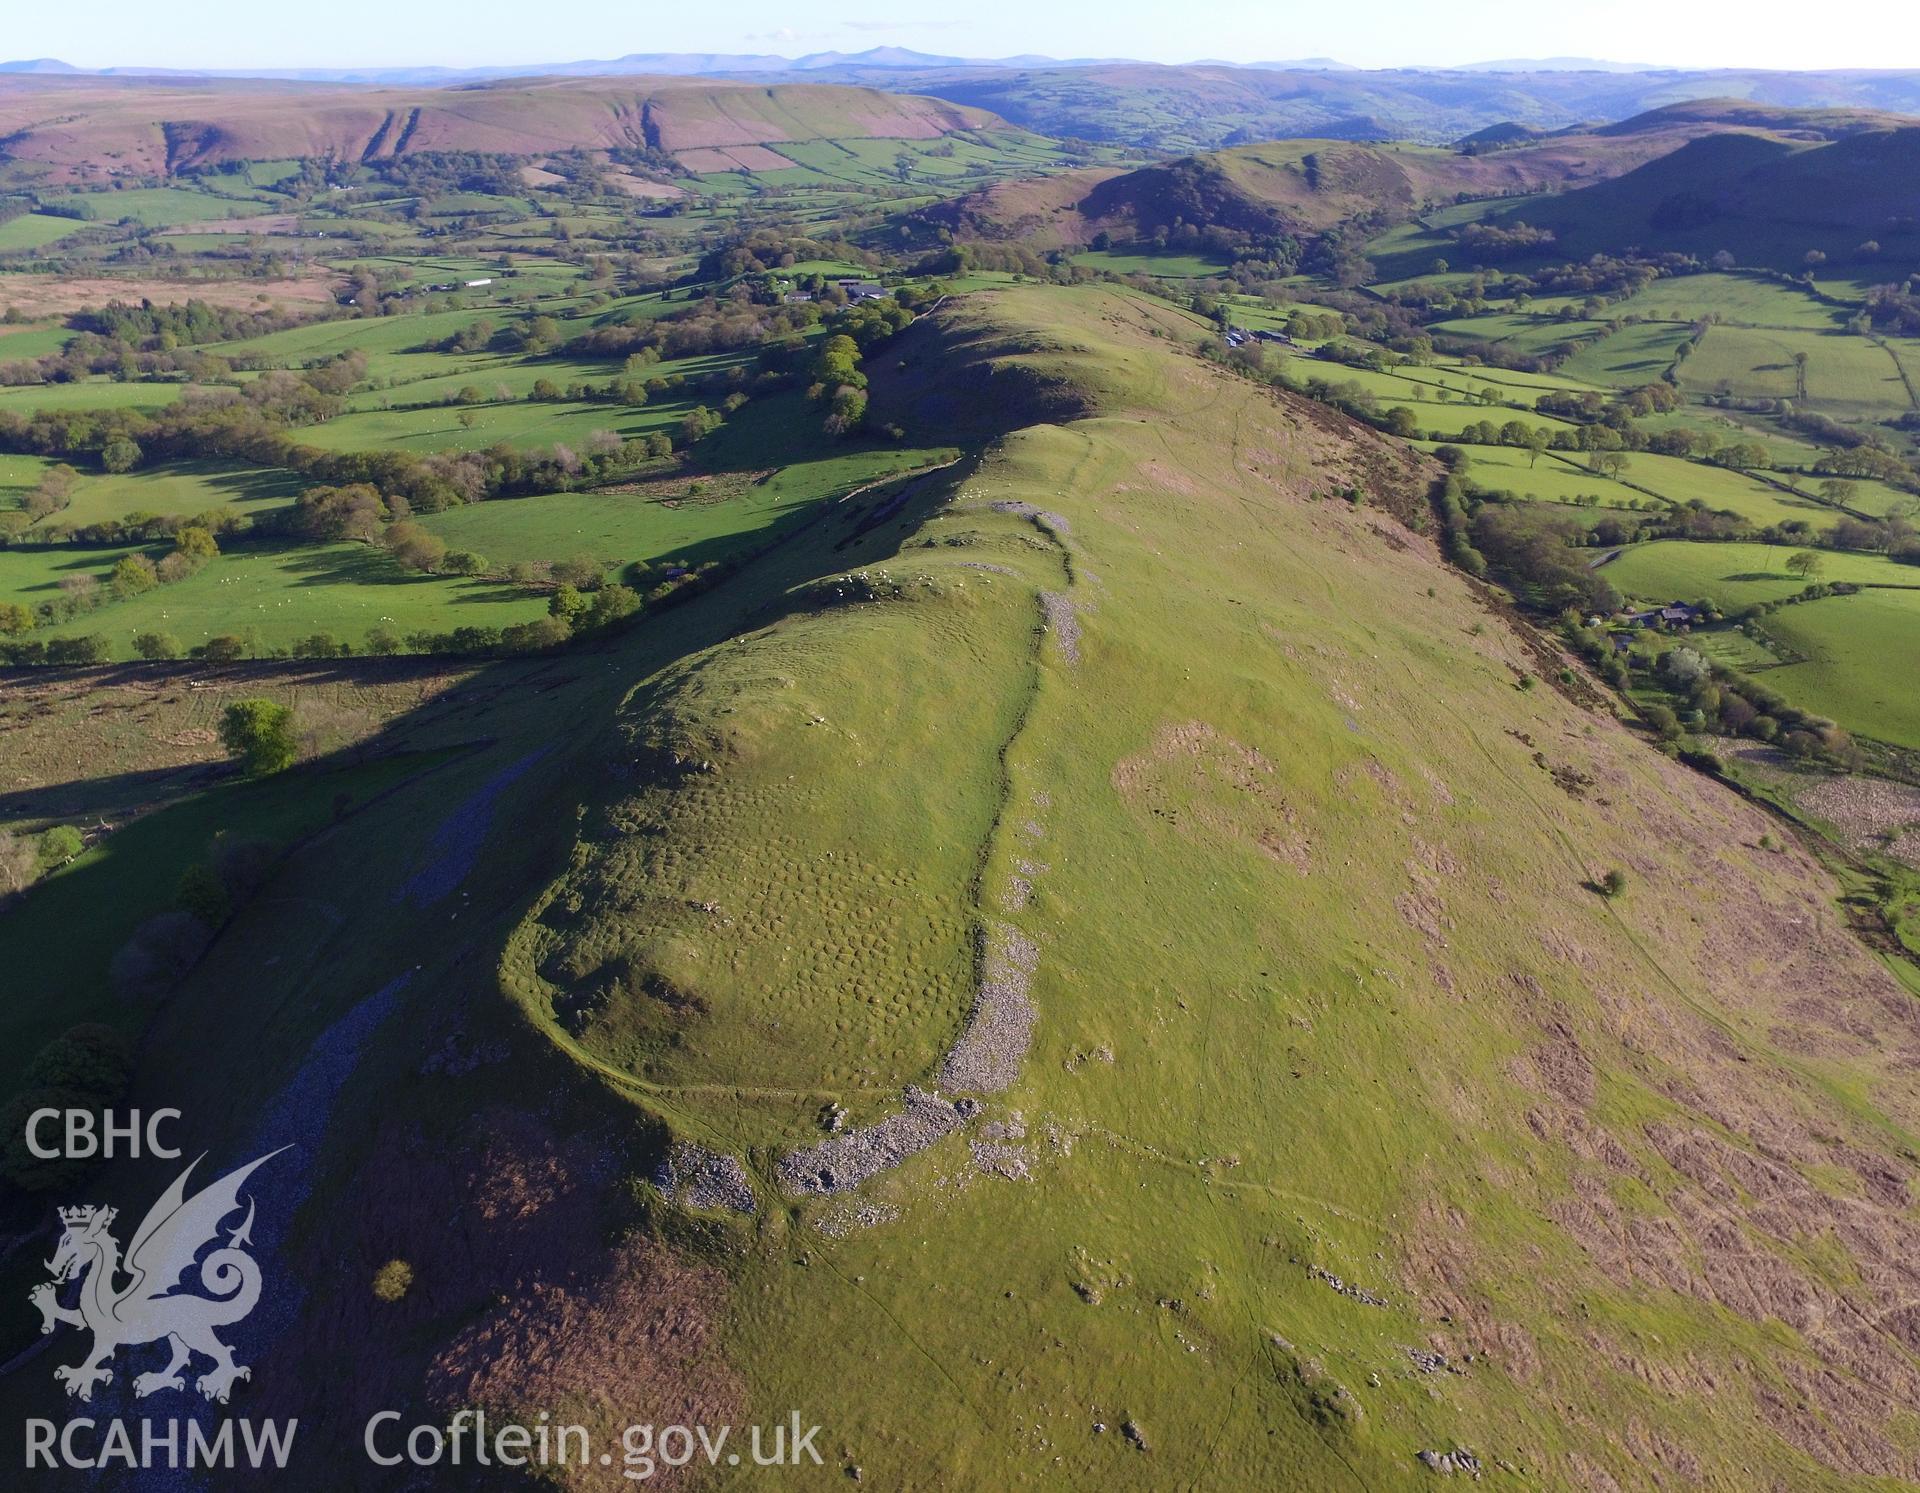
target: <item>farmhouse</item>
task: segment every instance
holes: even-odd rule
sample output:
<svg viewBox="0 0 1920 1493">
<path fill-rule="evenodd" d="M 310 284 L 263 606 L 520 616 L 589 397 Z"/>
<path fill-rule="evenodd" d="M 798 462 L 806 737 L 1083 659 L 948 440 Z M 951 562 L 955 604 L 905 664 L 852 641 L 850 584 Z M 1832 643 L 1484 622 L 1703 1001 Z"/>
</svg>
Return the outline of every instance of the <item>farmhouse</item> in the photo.
<svg viewBox="0 0 1920 1493">
<path fill-rule="evenodd" d="M 1676 603 L 1670 605 L 1624 614 L 1622 620 L 1633 627 L 1645 627 L 1657 624 L 1672 626 L 1689 626 L 1704 619 L 1706 614 L 1702 609 L 1690 604 Z"/>
<path fill-rule="evenodd" d="M 884 288 L 876 282 L 842 279 L 838 283 L 841 290 L 853 301 L 880 298 L 886 294 Z"/>
</svg>

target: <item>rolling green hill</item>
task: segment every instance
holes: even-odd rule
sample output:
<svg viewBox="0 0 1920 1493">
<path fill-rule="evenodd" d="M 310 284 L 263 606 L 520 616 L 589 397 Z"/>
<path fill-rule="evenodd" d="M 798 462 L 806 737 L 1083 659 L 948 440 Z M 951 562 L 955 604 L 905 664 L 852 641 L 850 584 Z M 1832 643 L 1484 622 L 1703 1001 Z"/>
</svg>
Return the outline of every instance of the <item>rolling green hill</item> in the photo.
<svg viewBox="0 0 1920 1493">
<path fill-rule="evenodd" d="M 303 845 L 156 1016 L 142 1084 L 244 1132 L 329 1072 L 342 1100 L 310 1125 L 314 1198 L 290 1254 L 307 1294 L 298 1323 L 255 1361 L 315 1442 L 351 1444 L 369 1407 L 485 1403 L 504 1414 L 553 1404 L 604 1428 L 642 1398 L 655 1416 L 772 1421 L 792 1405 L 828 1428 L 817 1485 L 1072 1486 L 1401 1487 L 1426 1476 L 1420 1453 L 1555 1488 L 1664 1480 L 1868 1489 L 1913 1476 L 1912 1207 L 1914 1004 L 1847 930 L 1826 875 L 1747 804 L 1661 755 L 1435 553 L 1422 528 L 1430 464 L 1333 414 L 1190 357 L 1202 326 L 1164 304 L 1109 290 L 1021 287 L 957 297 L 890 346 L 874 405 L 919 446 L 959 445 L 961 462 L 832 503 L 724 585 L 577 658 L 495 665 L 440 706 L 384 730 L 387 750 L 471 743 Z M 366 1281 L 393 1256 L 421 1283 L 395 1308 L 374 1301 Z M 1610 900 L 1589 885 L 1618 868 L 1628 889 Z M 250 1020 L 221 1020 L 242 981 Z"/>
<path fill-rule="evenodd" d="M 1513 217 L 1585 226 L 1596 248 L 1618 249 L 1620 233 L 1659 213 L 1663 223 L 1707 181 L 1737 177 L 1815 141 L 1843 140 L 1852 175 L 1898 165 L 1873 145 L 1896 117 L 1862 111 L 1783 111 L 1718 100 L 1644 113 L 1611 126 L 1501 136 L 1492 150 L 1306 138 L 1234 146 L 1124 171 L 1074 172 L 1042 182 L 1001 184 L 929 210 L 927 217 L 958 232 L 984 238 L 1014 238 L 1036 245 L 1083 244 L 1099 231 L 1144 239 L 1183 223 L 1260 236 L 1323 231 L 1357 218 L 1400 223 L 1457 197 L 1492 198 L 1550 191 L 1564 193 L 1508 210 Z M 1866 202 L 1901 193 L 1906 178 L 1895 172 L 1881 178 Z M 1781 189 L 1763 177 L 1753 191 Z"/>
</svg>

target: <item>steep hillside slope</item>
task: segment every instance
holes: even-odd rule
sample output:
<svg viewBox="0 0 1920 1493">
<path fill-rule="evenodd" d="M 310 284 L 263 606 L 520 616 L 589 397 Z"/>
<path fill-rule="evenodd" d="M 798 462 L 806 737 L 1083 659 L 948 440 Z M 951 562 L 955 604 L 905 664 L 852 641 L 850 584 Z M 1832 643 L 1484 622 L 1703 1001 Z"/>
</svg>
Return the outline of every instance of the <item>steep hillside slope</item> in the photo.
<svg viewBox="0 0 1920 1493">
<path fill-rule="evenodd" d="M 1789 107 L 1737 97 L 1704 97 L 1654 108 L 1591 130 L 1596 136 L 1609 137 L 1670 129 L 1690 125 L 1708 125 L 1722 128 L 1761 131 L 1813 141 L 1841 139 L 1854 134 L 1900 128 L 1914 124 L 1913 116 L 1867 107 Z"/>
<path fill-rule="evenodd" d="M 310 1457 L 283 1487 L 475 1488 L 471 1467 L 370 1469 L 359 1440 L 374 1410 L 435 1423 L 458 1405 L 619 1425 L 818 1422 L 825 1465 L 796 1486 L 1382 1488 L 1505 1468 L 1539 1488 L 1882 1488 L 1919 1475 L 1920 1253 L 1914 1222 L 1920 1007 L 1846 930 L 1833 883 L 1764 816 L 1630 732 L 1418 533 L 1430 470 L 1404 447 L 1194 357 L 1204 325 L 1156 300 L 1037 284 L 955 297 L 873 357 L 875 411 L 918 444 L 963 447 L 958 463 L 845 494 L 721 585 L 589 651 L 497 664 L 383 735 L 428 756 L 419 771 L 309 839 L 157 1013 L 134 1103 L 176 1105 L 231 1150 L 294 1143 L 257 1236 L 281 1294 L 250 1325 L 248 1414 L 298 1412 Z M 0 1385 L 9 1407 L 60 1408 L 45 1362 Z M 398 1303 L 375 1298 L 373 1273 L 402 1258 L 415 1283 Z M 570 1487 L 625 1487 L 619 1466 L 574 1469 Z"/>
<path fill-rule="evenodd" d="M 964 298 L 906 340 L 883 405 L 922 439 L 995 411 L 1020 420 L 968 463 L 842 522 L 846 572 L 791 589 L 740 634 L 646 681 L 624 701 L 614 778 L 583 820 L 569 870 L 530 907 L 502 965 L 508 988 L 553 1039 L 677 1137 L 664 1184 L 734 1243 L 728 1355 L 751 1406 L 806 1405 L 865 1474 L 899 1484 L 937 1435 L 949 1483 L 1375 1486 L 1420 1474 L 1416 1454 L 1460 1449 L 1553 1486 L 1604 1488 L 1696 1479 L 1795 1488 L 1916 1473 L 1907 1406 L 1920 1382 L 1912 1196 L 1920 1011 L 1845 930 L 1829 883 L 1799 851 L 1761 848 L 1767 821 L 1634 738 L 1593 698 L 1534 684 L 1561 666 L 1518 636 L 1391 513 L 1417 518 L 1424 475 L 1387 444 L 1175 352 L 1190 328 L 1160 307 L 1107 293 L 1031 289 Z M 1617 901 L 1590 889 L 1612 867 L 1630 882 Z"/>
<path fill-rule="evenodd" d="M 1850 129 L 1831 139 L 1756 133 L 1715 133 L 1618 178 L 1524 210 L 1527 220 L 1554 228 L 1574 255 L 1628 246 L 1708 252 L 1727 247 L 1746 262 L 1795 269 L 1810 248 L 1836 258 L 1851 258 L 1863 239 L 1885 240 L 1889 255 L 1899 255 L 1920 216 L 1920 127 L 1889 128 L 1877 117 L 1872 128 Z"/>
<path fill-rule="evenodd" d="M 1143 238 L 1182 222 L 1261 235 L 1316 232 L 1366 214 L 1394 222 L 1461 194 L 1478 197 L 1590 188 L 1628 175 L 1660 179 L 1668 161 L 1691 145 L 1698 153 L 1744 150 L 1739 162 L 1790 149 L 1786 141 L 1817 141 L 1858 134 L 1848 149 L 1857 151 L 1888 116 L 1753 108 L 1732 100 L 1656 111 L 1601 129 L 1534 135 L 1499 150 L 1448 150 L 1402 144 L 1371 144 L 1329 139 L 1294 139 L 1233 147 L 1125 171 L 1068 173 L 1031 191 L 1018 182 L 928 209 L 928 216 L 959 233 L 985 238 L 1017 238 L 1043 245 L 1084 243 L 1098 231 Z M 1680 175 L 1694 181 L 1699 167 L 1682 165 Z"/>
<path fill-rule="evenodd" d="M 422 151 L 475 151 L 528 156 L 574 148 L 651 147 L 671 152 L 830 138 L 929 138 L 994 122 L 985 112 L 931 99 L 848 86 L 796 84 L 765 87 L 687 79 L 552 79 L 434 89 L 363 88 L 250 81 L 62 79 L 10 76 L 0 86 L 0 155 L 67 175 L 165 173 L 230 161 L 314 157 L 372 161 Z"/>
</svg>

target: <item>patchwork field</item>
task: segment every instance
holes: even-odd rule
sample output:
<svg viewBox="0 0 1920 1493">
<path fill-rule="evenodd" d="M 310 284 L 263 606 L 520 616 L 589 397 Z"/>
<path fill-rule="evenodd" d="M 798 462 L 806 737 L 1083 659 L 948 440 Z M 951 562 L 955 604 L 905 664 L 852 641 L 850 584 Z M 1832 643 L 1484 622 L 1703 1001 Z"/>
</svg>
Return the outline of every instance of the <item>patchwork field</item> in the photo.
<svg viewBox="0 0 1920 1493">
<path fill-rule="evenodd" d="M 141 513 L 190 517 L 212 512 L 253 514 L 291 502 L 301 486 L 290 473 L 209 462 L 184 462 L 123 474 L 88 473 L 77 480 L 69 506 L 38 521 L 26 531 L 28 538 L 53 527 L 80 526 Z M 17 505 L 52 461 L 38 458 L 0 457 L 0 508 L 7 506 L 10 495 Z"/>
<path fill-rule="evenodd" d="M 1804 354 L 1806 398 L 1815 405 L 1844 418 L 1883 418 L 1913 409 L 1897 364 L 1885 350 L 1864 339 L 1842 335 L 1768 331 L 1724 326 L 1710 328 L 1679 374 L 1684 387 L 1700 392 L 1733 394 L 1740 397 L 1797 398 L 1801 374 L 1795 356 Z"/>
<path fill-rule="evenodd" d="M 1711 598 L 1725 608 L 1734 609 L 1756 602 L 1779 600 L 1801 592 L 1809 582 L 1787 571 L 1784 563 L 1795 551 L 1791 547 L 1741 543 L 1704 543 L 1664 540 L 1631 547 L 1607 567 L 1608 578 L 1625 594 L 1651 603 Z M 1827 553 L 1821 555 L 1820 581 L 1845 581 L 1864 586 L 1920 587 L 1920 567 L 1901 564 L 1882 556 Z"/>
<path fill-rule="evenodd" d="M 1857 594 L 1782 609 L 1767 618 L 1765 629 L 1808 660 L 1767 672 L 1765 680 L 1797 703 L 1840 722 L 1857 733 L 1920 751 L 1920 693 L 1912 689 L 1889 660 L 1920 660 L 1920 573 L 1908 566 L 1912 589 L 1863 591 Z"/>
<path fill-rule="evenodd" d="M 1805 292 L 1772 280 L 1715 273 L 1703 273 L 1660 279 L 1612 307 L 1617 314 L 1689 323 L 1711 317 L 1730 325 L 1764 328 L 1799 328 L 1822 331 L 1837 330 L 1846 320 L 1846 312 Z"/>
<path fill-rule="evenodd" d="M 1635 387 L 1661 380 L 1674 364 L 1676 353 L 1688 334 L 1684 328 L 1652 323 L 1626 327 L 1582 349 L 1562 363 L 1557 371 L 1572 379 L 1605 386 Z"/>
<path fill-rule="evenodd" d="M 222 635 L 241 636 L 253 651 L 284 649 L 319 632 L 358 646 L 376 626 L 404 635 L 410 631 L 446 632 L 461 626 L 503 627 L 546 615 L 545 597 L 486 579 L 412 574 L 380 550 L 359 543 L 281 547 L 257 543 L 223 555 L 192 576 L 126 600 L 111 600 L 73 621 L 35 630 L 48 638 L 100 633 L 116 659 L 134 658 L 133 637 L 147 631 L 170 634 L 188 648 Z M 90 574 L 103 584 L 125 548 L 73 550 L 0 550 L 0 595 L 29 603 L 52 598 L 62 577 Z"/>
</svg>

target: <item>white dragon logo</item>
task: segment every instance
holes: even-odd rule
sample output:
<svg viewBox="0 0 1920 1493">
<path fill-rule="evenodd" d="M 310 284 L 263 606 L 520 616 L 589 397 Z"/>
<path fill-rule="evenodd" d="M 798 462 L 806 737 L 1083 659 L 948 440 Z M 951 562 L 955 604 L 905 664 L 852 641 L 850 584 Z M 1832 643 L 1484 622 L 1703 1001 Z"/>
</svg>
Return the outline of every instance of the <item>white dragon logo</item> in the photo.
<svg viewBox="0 0 1920 1493">
<path fill-rule="evenodd" d="M 200 1375 L 195 1386 L 207 1400 L 226 1403 L 234 1382 L 251 1376 L 213 1330 L 245 1319 L 262 1293 L 259 1265 L 242 1248 L 249 1243 L 255 1211 L 248 1198 L 246 1220 L 200 1263 L 200 1283 L 213 1297 L 173 1292 L 206 1244 L 217 1242 L 221 1223 L 240 1206 L 241 1186 L 276 1150 L 230 1173 L 188 1198 L 185 1184 L 204 1155 L 189 1165 L 151 1208 L 135 1232 L 122 1262 L 119 1243 L 109 1231 L 118 1210 L 90 1205 L 59 1210 L 64 1230 L 53 1259 L 46 1263 L 54 1279 L 35 1288 L 29 1299 L 43 1314 L 43 1335 L 62 1322 L 94 1333 L 93 1350 L 82 1363 L 54 1370 L 69 1394 L 89 1402 L 96 1384 L 112 1382 L 110 1360 L 119 1348 L 169 1339 L 173 1358 L 163 1371 L 139 1374 L 133 1383 L 136 1397 L 187 1387 L 182 1373 L 196 1353 L 214 1361 L 214 1367 Z M 59 1287 L 83 1275 L 78 1308 L 62 1307 L 56 1298 Z"/>
</svg>

